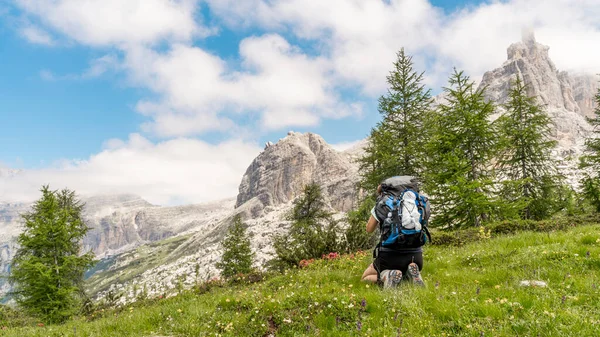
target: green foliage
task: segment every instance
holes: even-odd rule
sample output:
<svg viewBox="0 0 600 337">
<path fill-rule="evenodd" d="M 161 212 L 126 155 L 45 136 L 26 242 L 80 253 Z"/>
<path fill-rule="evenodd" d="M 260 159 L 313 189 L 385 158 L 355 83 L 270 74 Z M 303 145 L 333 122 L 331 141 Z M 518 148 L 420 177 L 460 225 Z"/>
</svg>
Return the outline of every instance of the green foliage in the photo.
<svg viewBox="0 0 600 337">
<path fill-rule="evenodd" d="M 596 108 L 594 112 L 595 116 L 592 118 L 588 118 L 588 122 L 592 125 L 593 131 L 589 138 L 586 139 L 585 146 L 585 153 L 581 158 L 580 168 L 583 169 L 583 177 L 580 182 L 583 187 L 583 193 L 586 198 L 595 208 L 596 212 L 600 212 L 600 136 L 600 87 L 595 97 Z"/>
<path fill-rule="evenodd" d="M 495 153 L 498 135 L 497 128 L 488 120 L 495 110 L 493 104 L 484 99 L 484 89 L 475 89 L 474 83 L 465 75 L 455 69 L 449 80 L 450 87 L 445 88 L 447 102 L 440 105 L 428 124 L 429 140 L 426 146 L 429 160 L 425 174 L 425 189 L 431 196 L 432 209 L 436 212 L 432 219 L 431 226 L 463 227 L 478 226 L 484 221 L 489 220 L 493 214 L 497 213 L 498 205 L 492 195 L 495 176 L 490 167 L 490 163 Z"/>
<path fill-rule="evenodd" d="M 49 322 L 63 322 L 80 310 L 84 296 L 83 289 L 83 278 L 85 270 L 93 265 L 93 256 L 91 252 L 81 255 L 81 241 L 89 229 L 84 223 L 80 213 L 84 205 L 77 199 L 74 192 L 67 189 L 58 192 L 49 190 L 48 186 L 44 186 L 41 191 L 43 196 L 33 204 L 32 211 L 21 215 L 25 222 L 24 230 L 18 237 L 19 248 L 12 262 L 10 280 L 14 285 L 14 294 L 18 304 L 30 314 L 41 318 Z"/>
<path fill-rule="evenodd" d="M 361 203 L 358 209 L 348 212 L 346 219 L 348 226 L 345 231 L 344 235 L 345 239 L 344 245 L 345 251 L 349 253 L 364 250 L 372 249 L 377 243 L 378 236 L 376 231 L 372 233 L 366 233 L 366 224 L 371 215 L 371 210 L 375 204 L 375 200 L 371 197 L 366 197 Z"/>
<path fill-rule="evenodd" d="M 230 278 L 238 274 L 247 274 L 252 271 L 252 267 L 254 255 L 251 248 L 250 240 L 246 232 L 246 227 L 242 221 L 241 216 L 237 215 L 234 219 L 233 223 L 229 228 L 227 234 L 221 244 L 224 250 L 221 261 L 216 264 L 216 267 L 221 270 L 221 275 L 225 278 Z"/>
<path fill-rule="evenodd" d="M 338 223 L 332 218 L 332 214 L 326 209 L 326 204 L 322 194 L 321 188 L 318 184 L 312 183 L 304 187 L 303 195 L 294 201 L 294 206 L 287 218 L 292 224 L 288 234 L 274 236 L 273 241 L 273 245 L 276 255 L 275 259 L 272 260 L 270 267 L 276 269 L 283 269 L 287 267 L 297 266 L 300 261 L 305 259 L 318 258 L 325 254 L 339 250 L 339 244 L 337 235 L 338 229 Z"/>
<path fill-rule="evenodd" d="M 400 175 L 406 175 L 421 176 L 424 165 L 424 158 L 423 145 L 426 138 L 424 122 L 428 115 L 432 101 L 429 90 L 425 90 L 423 83 L 423 73 L 417 74 L 413 68 L 412 57 L 406 55 L 403 48 L 397 54 L 397 59 L 394 63 L 394 68 L 387 77 L 388 93 L 379 99 L 379 111 L 383 118 L 371 131 L 369 138 L 370 142 L 365 150 L 365 154 L 360 160 L 361 186 L 369 191 L 374 191 L 381 181 L 391 176 Z"/>
<path fill-rule="evenodd" d="M 432 230 L 432 245 L 439 246 L 460 246 L 479 241 L 485 238 L 481 234 L 482 230 L 494 237 L 501 235 L 512 234 L 527 231 L 540 232 L 544 232 L 548 233 L 558 231 L 564 231 L 574 227 L 594 223 L 600 223 L 600 218 L 592 214 L 586 213 L 570 216 L 557 216 L 551 219 L 542 220 L 520 219 L 504 220 L 491 223 L 486 225 L 485 228 L 481 227 L 477 228 L 473 227 L 469 228 L 454 230 Z"/>
<path fill-rule="evenodd" d="M 596 212 L 600 213 L 600 177 L 594 177 L 590 174 L 587 174 L 583 180 L 582 178 L 583 189 L 583 193 L 586 198 L 595 208 Z"/>
<path fill-rule="evenodd" d="M 370 254 L 353 254 L 327 260 L 318 260 L 303 269 L 293 269 L 253 284 L 231 285 L 216 282 L 202 291 L 187 291 L 178 296 L 140 303 L 95 314 L 99 317 L 90 322 L 84 319 L 71 321 L 61 326 L 11 328 L 2 332 L 4 336 L 247 336 L 445 336 L 596 336 L 600 325 L 600 312 L 596 309 L 600 296 L 598 289 L 600 274 L 600 225 L 589 225 L 546 233 L 523 232 L 515 235 L 503 235 L 457 247 L 428 246 L 424 253 L 425 263 L 422 274 L 428 287 L 422 288 L 403 283 L 398 289 L 388 290 L 360 282 L 361 273 L 372 261 Z M 547 287 L 521 286 L 523 280 L 537 280 L 547 282 Z M 531 220 L 516 220 L 525 223 Z"/>
<path fill-rule="evenodd" d="M 18 327 L 30 325 L 33 325 L 38 322 L 32 317 L 29 316 L 16 308 L 11 307 L 7 305 L 0 305 L 0 329 L 4 329 L 14 327 Z"/>
<path fill-rule="evenodd" d="M 509 182 L 503 185 L 502 200 L 517 210 L 522 219 L 544 219 L 556 212 L 556 203 L 551 200 L 560 190 L 562 178 L 558 173 L 556 161 L 551 157 L 551 152 L 556 146 L 557 142 L 550 139 L 551 127 L 551 119 L 539 105 L 535 102 L 535 98 L 527 95 L 527 87 L 519 77 L 513 82 L 509 93 L 509 101 L 505 104 L 506 112 L 498 120 L 501 138 L 502 141 L 497 163 L 498 172 L 501 178 Z"/>
</svg>

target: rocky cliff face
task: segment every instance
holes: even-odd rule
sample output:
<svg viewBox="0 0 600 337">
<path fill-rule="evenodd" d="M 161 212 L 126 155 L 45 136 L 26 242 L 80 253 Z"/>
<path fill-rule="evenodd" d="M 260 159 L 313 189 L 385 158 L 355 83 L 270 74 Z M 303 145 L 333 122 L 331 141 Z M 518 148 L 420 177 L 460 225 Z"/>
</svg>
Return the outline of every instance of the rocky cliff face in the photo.
<svg viewBox="0 0 600 337">
<path fill-rule="evenodd" d="M 343 212 L 351 209 L 356 197 L 355 184 L 358 180 L 358 166 L 354 161 L 363 153 L 364 141 L 343 152 L 336 151 L 319 136 L 311 133 L 302 134 L 292 132 L 275 144 L 268 143 L 265 149 L 250 165 L 241 181 L 235 207 L 228 213 L 219 218 L 215 218 L 196 228 L 192 234 L 177 245 L 159 264 L 152 266 L 127 283 L 114 282 L 108 287 L 101 285 L 98 297 L 105 296 L 108 290 L 119 293 L 125 293 L 127 297 L 123 302 L 136 297 L 134 288 L 141 289 L 145 287 L 155 294 L 171 289 L 181 282 L 190 287 L 199 275 L 203 278 L 219 275 L 214 263 L 220 259 L 221 251 L 220 243 L 235 215 L 241 214 L 247 226 L 257 266 L 262 266 L 273 257 L 272 237 L 288 230 L 290 223 L 285 220 L 285 214 L 291 209 L 294 199 L 301 194 L 305 183 L 316 182 L 321 186 L 328 201 L 338 219 L 343 216 Z M 110 275 L 110 271 L 125 268 L 134 261 L 139 265 L 147 262 L 145 255 L 151 255 L 156 253 L 140 253 L 135 256 L 127 252 L 111 260 L 110 265 L 104 274 L 99 274 L 91 279 L 92 284 L 101 284 L 97 278 L 103 275 Z M 152 251 L 161 248 L 143 247 Z"/>
<path fill-rule="evenodd" d="M 544 107 L 554 122 L 553 136 L 559 143 L 559 149 L 569 152 L 573 151 L 579 152 L 584 138 L 591 129 L 584 117 L 593 115 L 594 103 L 593 97 L 597 89 L 597 82 L 592 75 L 572 75 L 557 70 L 548 53 L 549 47 L 536 42 L 534 35 L 530 32 L 525 32 L 522 41 L 511 45 L 507 52 L 508 59 L 501 67 L 485 73 L 480 85 L 487 87 L 486 93 L 487 98 L 501 104 L 507 103 L 511 83 L 518 75 L 527 84 L 529 95 L 537 98 L 539 104 Z"/>
<path fill-rule="evenodd" d="M 264 207 L 285 204 L 301 194 L 305 185 L 314 182 L 323 187 L 326 197 L 333 208 L 338 211 L 347 211 L 353 207 L 356 197 L 355 185 L 358 180 L 357 166 L 351 162 L 350 157 L 342 154 L 335 150 L 318 135 L 310 133 L 303 134 L 290 132 L 287 136 L 274 145 L 268 146 L 250 165 L 242 179 L 237 197 L 236 208 L 250 201 L 254 206 L 251 213 L 252 217 L 259 217 Z"/>
<path fill-rule="evenodd" d="M 86 223 L 91 229 L 83 240 L 84 251 L 92 250 L 97 258 L 103 258 L 108 256 L 122 253 L 144 244 L 162 240 L 178 235 L 203 229 L 206 224 L 225 218 L 234 208 L 234 199 L 225 200 L 207 203 L 174 207 L 160 207 L 152 205 L 137 196 L 129 195 L 113 195 L 111 196 L 99 196 L 81 199 L 86 204 L 82 215 Z M 31 204 L 0 204 L 0 255 L 2 259 L 0 263 L 0 275 L 9 271 L 10 262 L 16 251 L 15 239 L 22 230 L 22 222 L 20 214 L 30 210 Z M 0 277 L 0 297 L 9 289 L 7 284 Z"/>
</svg>

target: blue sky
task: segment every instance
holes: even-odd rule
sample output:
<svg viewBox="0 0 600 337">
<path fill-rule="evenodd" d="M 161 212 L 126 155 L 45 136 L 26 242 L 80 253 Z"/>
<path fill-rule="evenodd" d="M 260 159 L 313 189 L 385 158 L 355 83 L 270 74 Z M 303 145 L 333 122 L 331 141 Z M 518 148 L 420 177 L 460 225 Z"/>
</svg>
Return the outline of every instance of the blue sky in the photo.
<svg viewBox="0 0 600 337">
<path fill-rule="evenodd" d="M 42 78 L 41 74 L 44 70 L 61 77 L 81 73 L 89 66 L 90 60 L 102 55 L 106 50 L 99 50 L 75 44 L 64 46 L 51 46 L 32 44 L 21 36 L 6 20 L 1 28 L 0 47 L 2 53 L 0 91 L 2 105 L 0 109 L 0 125 L 5 125 L 0 136 L 0 143 L 6 145 L 0 153 L 0 162 L 9 167 L 26 169 L 43 167 L 65 158 L 84 158 L 101 150 L 103 142 L 112 138 L 124 139 L 131 133 L 139 132 L 144 119 L 134 108 L 136 102 L 147 94 L 144 89 L 128 86 L 121 74 L 109 73 L 93 79 L 64 79 L 50 80 Z M 369 97 L 364 97 L 365 107 L 365 117 L 322 122 L 318 126 L 290 128 L 299 131 L 312 131 L 320 134 L 332 143 L 347 142 L 366 137 L 377 118 L 376 101 Z M 196 44 L 224 58 L 235 62 L 239 60 L 238 49 L 239 42 L 247 36 L 265 34 L 266 30 L 258 28 L 235 30 L 224 28 L 220 33 Z M 464 1 L 432 1 L 433 5 L 441 7 L 451 12 L 466 6 Z M 261 143 L 281 137 L 285 129 L 256 135 L 255 140 Z M 215 20 L 207 5 L 198 15 L 206 21 Z M 23 15 L 23 11 L 17 6 L 10 6 L 11 14 L 16 17 Z M 220 138 L 214 135 L 200 138 L 212 142 Z M 357 95 L 355 91 L 347 95 Z M 311 52 L 309 44 L 306 49 Z"/>
<path fill-rule="evenodd" d="M 198 154 L 198 163 L 218 153 L 229 164 L 222 150 L 235 142 L 245 151 L 232 166 L 226 194 L 232 194 L 245 168 L 266 141 L 276 141 L 290 130 L 315 132 L 341 147 L 366 137 L 379 118 L 376 99 L 386 91 L 385 79 L 397 50 L 403 46 L 415 59 L 416 68 L 426 72 L 426 84 L 437 94 L 454 65 L 466 70 L 475 80 L 504 61 L 506 46 L 518 40 L 523 27 L 534 27 L 539 40 L 552 45 L 553 56 L 561 69 L 591 71 L 595 63 L 593 56 L 573 58 L 568 28 L 582 38 L 581 45 L 598 38 L 599 27 L 592 17 L 600 6 L 589 2 L 574 10 L 558 0 L 524 2 L 516 0 L 500 2 L 424 0 L 313 1 L 211 0 L 84 1 L 0 0 L 0 145 L 0 166 L 37 173 L 26 182 L 32 187 L 44 180 L 69 185 L 68 172 L 80 172 L 80 181 L 89 181 L 86 174 L 104 175 L 103 169 L 128 158 L 135 164 L 141 153 L 161 163 L 160 147 L 191 144 L 207 152 Z M 89 188 L 89 192 L 131 190 L 163 204 L 175 200 L 194 202 L 210 199 L 211 191 L 201 195 L 182 194 L 176 189 L 165 194 L 152 192 L 156 182 L 169 173 L 170 166 L 163 166 L 160 174 L 121 188 Z M 583 24 L 574 28 L 566 22 L 571 16 Z M 513 17 L 506 13 L 521 12 Z"/>
</svg>

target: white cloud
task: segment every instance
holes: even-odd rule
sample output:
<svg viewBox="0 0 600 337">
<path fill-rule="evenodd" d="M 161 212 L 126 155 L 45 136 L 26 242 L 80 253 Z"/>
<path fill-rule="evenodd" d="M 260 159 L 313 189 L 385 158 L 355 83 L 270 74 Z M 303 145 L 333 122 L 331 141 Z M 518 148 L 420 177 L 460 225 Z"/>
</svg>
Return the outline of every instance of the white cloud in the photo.
<svg viewBox="0 0 600 337">
<path fill-rule="evenodd" d="M 40 20 L 33 27 L 40 31 L 25 39 L 42 44 L 46 27 L 57 37 L 59 32 L 84 45 L 116 50 L 121 59 L 111 53 L 90 63 L 90 67 L 76 78 L 95 77 L 114 69 L 126 73 L 131 85 L 149 89 L 154 94 L 137 103 L 136 110 L 150 119 L 141 127 L 144 131 L 163 137 L 179 137 L 217 130 L 238 137 L 291 126 L 313 126 L 326 118 L 333 119 L 361 114 L 360 99 L 342 98 L 343 89 L 357 88 L 370 99 L 381 95 L 387 87 L 385 79 L 392 67 L 396 52 L 403 46 L 414 58 L 416 71 L 426 70 L 426 83 L 437 90 L 444 85 L 453 66 L 465 70 L 475 81 L 486 71 L 500 66 L 505 59 L 508 44 L 519 41 L 522 27 L 534 27 L 539 42 L 550 46 L 550 55 L 560 70 L 600 72 L 600 23 L 600 2 L 596 0 L 522 0 L 494 1 L 446 14 L 426 0 L 243 0 L 207 0 L 213 12 L 234 30 L 256 25 L 263 27 L 268 33 L 243 39 L 239 46 L 239 64 L 232 64 L 192 43 L 194 38 L 213 33 L 194 18 L 199 6 L 197 0 L 52 0 L 16 0 L 20 7 Z M 173 200 L 196 202 L 234 196 L 243 172 L 260 149 L 240 140 L 211 145 L 195 140 L 180 138 L 155 144 L 137 134 L 126 141 L 108 139 L 102 152 L 84 161 L 64 163 L 57 167 L 24 172 L 17 178 L 0 180 L 0 197 L 29 198 L 46 182 L 58 187 L 67 186 L 84 193 L 136 192 L 154 203 L 166 204 Z M 317 57 L 288 42 L 297 38 L 311 46 Z M 45 69 L 39 75 L 51 81 L 64 78 Z M 240 120 L 259 124 L 240 131 Z M 352 143 L 336 144 L 337 149 L 348 149 Z M 286 40 L 285 33 L 293 36 Z"/>
<path fill-rule="evenodd" d="M 29 24 L 20 29 L 20 34 L 24 37 L 30 42 L 36 44 L 51 46 L 55 44 L 55 42 L 49 33 L 34 25 Z"/>
<path fill-rule="evenodd" d="M 56 0 L 52 1 L 42 0 L 16 0 L 17 5 L 29 13 L 37 16 L 45 24 L 83 44 L 99 46 L 105 46 L 135 43 L 154 43 L 164 39 L 169 40 L 186 41 L 195 36 L 205 36 L 210 34 L 210 30 L 198 24 L 195 20 L 194 15 L 197 9 L 197 0 Z"/>
<path fill-rule="evenodd" d="M 233 126 L 232 118 L 237 115 L 258 113 L 264 130 L 277 129 L 289 126 L 317 125 L 322 118 L 340 118 L 361 112 L 356 106 L 346 106 L 337 96 L 330 76 L 332 64 L 325 58 L 307 56 L 278 35 L 270 34 L 262 36 L 245 38 L 240 44 L 241 70 L 230 69 L 222 59 L 197 47 L 176 43 L 167 53 L 160 53 L 145 47 L 133 47 L 127 50 L 125 64 L 130 73 L 133 82 L 149 87 L 159 96 L 159 100 L 148 100 L 138 103 L 137 110 L 150 117 L 154 120 L 144 128 L 164 137 L 195 134 L 210 130 L 231 130 Z"/>
<path fill-rule="evenodd" d="M 338 151 L 342 152 L 350 149 L 362 143 L 364 140 L 360 139 L 362 140 L 357 140 L 353 141 L 336 143 L 335 144 L 331 144 L 331 147 Z"/>
<path fill-rule="evenodd" d="M 380 95 L 385 88 L 385 77 L 390 70 L 397 51 L 403 46 L 414 52 L 433 47 L 431 43 L 435 35 L 440 13 L 425 0 L 397 1 L 386 2 L 371 0 L 334 0 L 330 1 L 308 0 L 274 1 L 255 1 L 250 12 L 248 8 L 233 6 L 232 1 L 208 0 L 212 7 L 220 15 L 239 22 L 244 18 L 255 18 L 254 24 L 276 29 L 281 26 L 290 26 L 296 35 L 305 39 L 315 40 L 324 48 L 323 53 L 329 55 L 335 73 L 337 86 L 344 86 L 349 83 L 361 86 L 366 94 L 373 96 Z"/>
<path fill-rule="evenodd" d="M 42 79 L 46 81 L 53 81 L 57 80 L 57 78 L 54 74 L 54 73 L 49 70 L 45 69 L 43 70 L 41 70 L 39 74 Z"/>
<path fill-rule="evenodd" d="M 111 70 L 117 70 L 121 68 L 120 62 L 117 56 L 113 54 L 108 54 L 98 58 L 94 59 L 90 62 L 90 66 L 86 70 L 79 74 L 72 74 L 58 75 L 47 69 L 40 71 L 40 76 L 43 80 L 47 81 L 70 80 L 83 80 L 96 78 Z"/>
<path fill-rule="evenodd" d="M 522 28 L 533 27 L 540 42 L 551 47 L 550 54 L 560 70 L 600 72 L 600 65 L 597 61 L 600 56 L 600 26 L 597 19 L 600 15 L 600 3 L 596 0 L 526 0 L 496 1 L 468 7 L 447 15 L 426 0 L 394 0 L 390 1 L 372 0 L 253 0 L 245 2 L 245 6 L 235 6 L 234 0 L 208 0 L 213 10 L 224 19 L 225 23 L 235 27 L 242 25 L 258 25 L 272 30 L 293 31 L 296 36 L 313 41 L 324 48 L 323 53 L 329 56 L 338 79 L 338 86 L 353 84 L 360 86 L 365 94 L 372 96 L 380 95 L 386 87 L 385 77 L 391 69 L 395 54 L 401 47 L 405 47 L 408 54 L 413 55 L 417 70 L 426 70 L 426 80 L 429 85 L 438 88 L 446 84 L 446 78 L 454 66 L 465 71 L 476 80 L 486 71 L 498 67 L 505 60 L 508 44 L 519 41 Z"/>
<path fill-rule="evenodd" d="M 115 69 L 119 69 L 120 65 L 119 58 L 114 54 L 108 54 L 101 57 L 95 59 L 91 62 L 89 67 L 80 77 L 84 79 L 91 78 L 95 78 L 100 76 L 106 73 L 107 71 Z"/>
<path fill-rule="evenodd" d="M 193 139 L 180 138 L 159 143 L 153 143 L 139 135 L 133 133 L 126 142 L 119 140 L 110 140 L 105 145 L 105 150 L 85 160 L 75 161 L 64 161 L 51 167 L 37 170 L 25 170 L 11 177 L 4 177 L 0 173 L 0 201 L 31 201 L 38 198 L 39 190 L 42 185 L 47 184 L 53 189 L 69 188 L 84 196 L 97 194 L 130 193 L 136 194 L 153 203 L 163 205 L 178 203 L 195 203 L 231 197 L 235 197 L 242 175 L 261 149 L 256 144 L 237 140 L 231 140 L 214 145 Z"/>
</svg>

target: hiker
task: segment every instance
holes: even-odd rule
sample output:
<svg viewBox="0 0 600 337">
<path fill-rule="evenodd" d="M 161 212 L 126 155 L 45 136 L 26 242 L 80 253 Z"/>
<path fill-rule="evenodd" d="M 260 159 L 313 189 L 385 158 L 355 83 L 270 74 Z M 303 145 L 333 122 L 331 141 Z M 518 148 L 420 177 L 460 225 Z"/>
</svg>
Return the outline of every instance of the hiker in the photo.
<svg viewBox="0 0 600 337">
<path fill-rule="evenodd" d="M 422 246 L 427 242 L 429 235 L 427 223 L 430 214 L 429 203 L 428 199 L 419 193 L 418 183 L 415 177 L 407 176 L 396 176 L 384 180 L 377 188 L 377 202 L 371 211 L 371 215 L 366 226 L 366 232 L 371 233 L 378 227 L 380 228 L 381 238 L 373 253 L 374 261 L 365 271 L 362 277 L 363 281 L 381 284 L 386 288 L 393 287 L 399 284 L 402 279 L 410 280 L 417 285 L 424 286 L 424 282 L 419 271 L 423 268 Z"/>
</svg>

